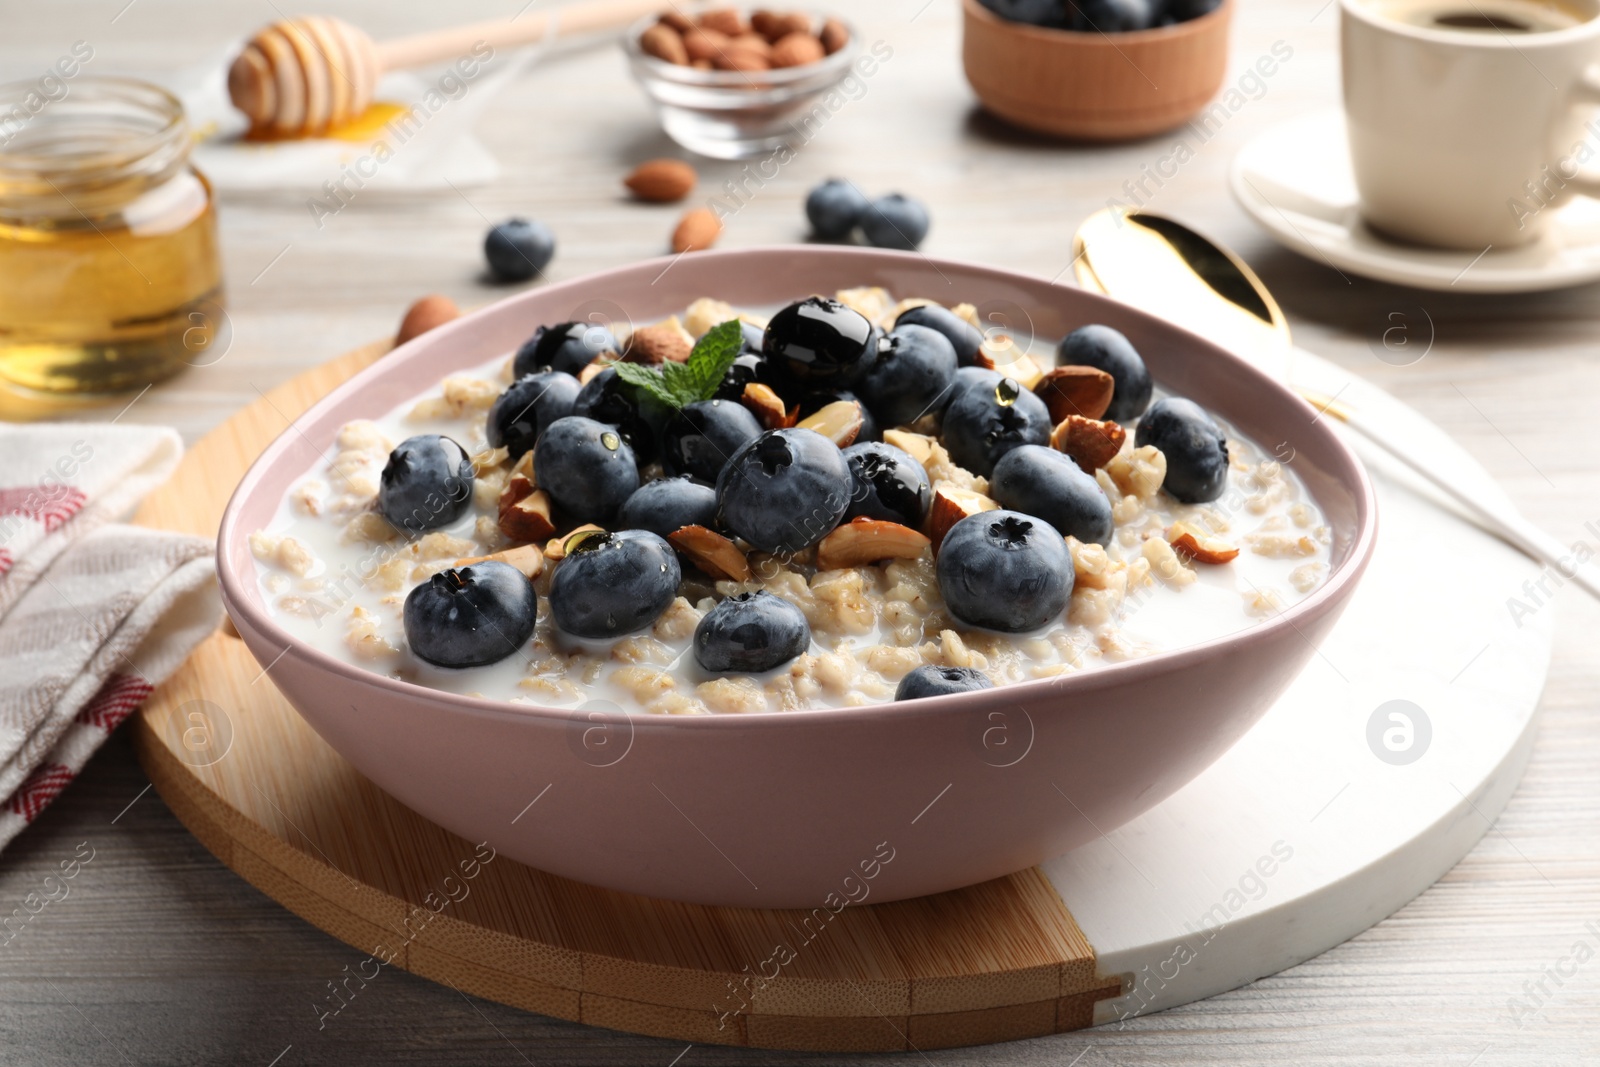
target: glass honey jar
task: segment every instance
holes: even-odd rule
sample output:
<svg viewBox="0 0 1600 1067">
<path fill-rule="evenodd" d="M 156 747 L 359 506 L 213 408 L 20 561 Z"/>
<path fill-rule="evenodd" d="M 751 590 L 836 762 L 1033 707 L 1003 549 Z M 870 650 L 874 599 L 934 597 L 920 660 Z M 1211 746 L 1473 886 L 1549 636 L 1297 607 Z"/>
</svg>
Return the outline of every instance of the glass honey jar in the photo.
<svg viewBox="0 0 1600 1067">
<path fill-rule="evenodd" d="M 141 389 L 188 366 L 213 362 L 225 347 L 226 326 L 213 194 L 208 181 L 188 162 L 192 140 L 180 101 L 156 86 L 125 78 L 83 77 L 52 82 L 53 94 L 30 82 L 0 86 L 0 379 L 11 386 L 46 394 L 102 394 Z"/>
</svg>

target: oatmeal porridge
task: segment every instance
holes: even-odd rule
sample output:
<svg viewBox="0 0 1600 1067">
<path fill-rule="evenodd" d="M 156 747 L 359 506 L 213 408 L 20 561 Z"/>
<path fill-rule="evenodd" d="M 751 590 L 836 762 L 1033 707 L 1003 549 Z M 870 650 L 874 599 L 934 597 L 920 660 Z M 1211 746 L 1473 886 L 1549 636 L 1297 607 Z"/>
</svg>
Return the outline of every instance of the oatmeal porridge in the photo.
<svg viewBox="0 0 1600 1067">
<path fill-rule="evenodd" d="M 1307 596 L 1328 577 L 1331 531 L 1291 468 L 1193 403 L 1155 389 L 1136 350 L 1119 332 L 1093 324 L 1074 331 L 1047 356 L 977 332 L 973 311 L 861 289 L 806 299 L 765 316 L 705 298 L 669 320 L 630 331 L 574 322 L 540 328 L 517 353 L 447 377 L 436 388 L 378 419 L 345 424 L 322 464 L 295 481 L 271 524 L 249 537 L 265 599 L 276 619 L 307 644 L 368 669 L 443 690 L 540 705 L 583 708 L 601 702 L 659 714 L 738 713 L 863 705 L 1053 677 L 1228 635 Z"/>
</svg>

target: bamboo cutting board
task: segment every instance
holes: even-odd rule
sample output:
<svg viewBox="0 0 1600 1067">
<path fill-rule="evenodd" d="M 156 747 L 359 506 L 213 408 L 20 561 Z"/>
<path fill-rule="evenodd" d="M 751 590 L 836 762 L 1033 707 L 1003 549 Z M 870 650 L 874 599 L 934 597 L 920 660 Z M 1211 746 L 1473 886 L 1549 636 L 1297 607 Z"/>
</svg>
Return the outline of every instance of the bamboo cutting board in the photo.
<svg viewBox="0 0 1600 1067">
<path fill-rule="evenodd" d="M 1551 642 L 1552 613 L 1507 614 L 1506 602 L 1541 574 L 1528 560 L 1419 495 L 1404 479 L 1369 458 L 1381 509 L 1379 544 L 1361 590 L 1301 676 L 1240 743 L 1178 793 L 1132 822 L 1042 867 L 947 894 L 826 914 L 713 908 L 643 898 L 566 881 L 493 855 L 427 822 L 364 780 L 303 723 L 239 640 L 219 631 L 149 700 L 133 727 L 143 766 L 173 811 L 224 864 L 303 918 L 368 955 L 328 988 L 330 1014 L 384 966 L 400 967 L 464 991 L 559 1018 L 692 1042 L 823 1051 L 921 1050 L 1038 1036 L 1123 1020 L 1222 992 L 1313 957 L 1390 915 L 1446 872 L 1480 839 L 1514 791 L 1532 746 Z M 201 441 L 137 517 L 146 524 L 213 536 L 228 496 L 252 459 L 307 406 L 388 350 L 384 343 L 353 352 L 264 396 Z M 1459 484 L 1503 501 L 1490 476 L 1434 425 L 1349 372 L 1302 352 L 1295 376 L 1389 426 Z M 1389 745 L 1396 707 L 1408 718 L 1404 748 Z"/>
<path fill-rule="evenodd" d="M 1095 1001 L 1120 994 L 1121 978 L 1098 975 L 1094 951 L 1048 881 L 1037 869 L 919 901 L 849 907 L 825 921 L 809 912 L 757 911 L 664 902 L 578 884 L 496 857 L 420 818 L 358 775 L 288 706 L 239 639 L 219 631 L 147 702 L 133 729 L 142 764 L 174 814 L 225 864 L 298 915 L 370 956 L 344 978 L 350 990 L 388 964 L 484 997 L 555 1017 L 693 1042 L 826 1051 L 929 1049 L 1037 1036 L 1091 1025 Z M 230 492 L 254 457 L 305 408 L 389 349 L 384 343 L 358 350 L 291 381 L 240 412 L 195 446 L 169 484 L 148 499 L 138 515 L 141 523 L 213 537 Z M 795 954 L 770 981 L 756 978 L 781 944 Z M 339 1008 L 339 990 L 331 990 L 324 1010 Z"/>
</svg>

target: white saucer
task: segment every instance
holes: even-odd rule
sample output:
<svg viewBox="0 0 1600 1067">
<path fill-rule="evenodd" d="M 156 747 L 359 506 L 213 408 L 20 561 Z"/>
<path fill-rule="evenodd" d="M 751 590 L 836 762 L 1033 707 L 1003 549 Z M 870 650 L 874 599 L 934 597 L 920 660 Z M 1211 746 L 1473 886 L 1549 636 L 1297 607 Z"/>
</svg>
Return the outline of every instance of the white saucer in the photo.
<svg viewBox="0 0 1600 1067">
<path fill-rule="evenodd" d="M 1490 248 L 1487 252 L 1435 250 L 1395 243 L 1374 233 L 1360 220 L 1342 113 L 1328 110 L 1278 125 L 1250 142 L 1236 157 L 1231 174 L 1232 191 L 1246 213 L 1291 249 L 1343 272 L 1425 289 L 1467 292 L 1524 292 L 1568 287 L 1600 279 L 1600 201 L 1578 197 L 1560 209 L 1546 235 L 1533 244 L 1513 249 Z"/>
</svg>

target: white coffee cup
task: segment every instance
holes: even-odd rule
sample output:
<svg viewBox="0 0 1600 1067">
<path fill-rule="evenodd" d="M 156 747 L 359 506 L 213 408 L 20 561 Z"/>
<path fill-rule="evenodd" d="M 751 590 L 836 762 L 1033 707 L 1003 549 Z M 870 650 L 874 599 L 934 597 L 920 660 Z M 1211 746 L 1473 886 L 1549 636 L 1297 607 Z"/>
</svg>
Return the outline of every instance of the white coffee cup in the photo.
<svg viewBox="0 0 1600 1067">
<path fill-rule="evenodd" d="M 1344 102 L 1352 162 L 1364 221 L 1382 233 L 1421 244 L 1476 250 L 1519 245 L 1537 239 L 1549 228 L 1555 209 L 1575 195 L 1600 196 L 1600 17 L 1600 0 L 1341 0 L 1341 50 Z"/>
</svg>

